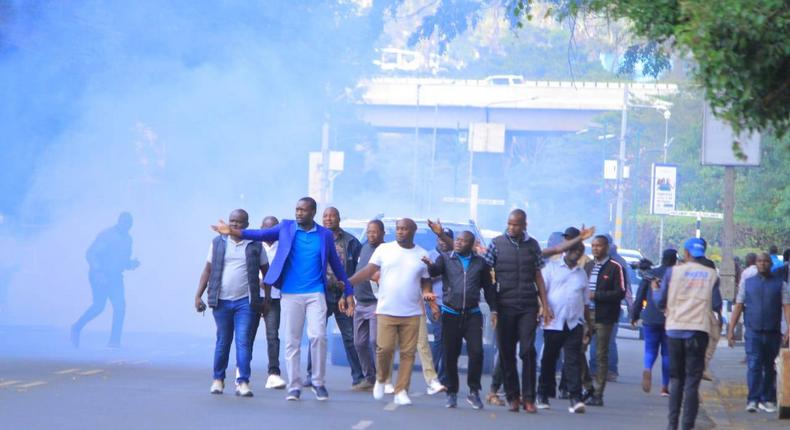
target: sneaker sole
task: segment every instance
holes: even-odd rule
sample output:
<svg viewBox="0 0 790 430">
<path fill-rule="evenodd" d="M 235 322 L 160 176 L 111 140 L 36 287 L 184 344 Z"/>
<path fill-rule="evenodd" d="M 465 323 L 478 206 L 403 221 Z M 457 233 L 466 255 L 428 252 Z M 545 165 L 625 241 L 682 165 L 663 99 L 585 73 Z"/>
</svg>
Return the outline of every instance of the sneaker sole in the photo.
<svg viewBox="0 0 790 430">
<path fill-rule="evenodd" d="M 239 392 L 235 392 L 236 396 L 243 397 L 252 397 L 254 396 L 252 392 L 246 393 L 247 394 L 242 394 Z"/>
<path fill-rule="evenodd" d="M 224 393 L 221 391 L 210 391 L 210 394 L 215 395 L 220 395 Z"/>
<path fill-rule="evenodd" d="M 467 398 L 467 403 L 471 405 L 473 409 L 478 410 L 483 409 L 483 405 L 478 405 L 480 406 L 475 405 L 473 402 L 468 399 Z"/>
<path fill-rule="evenodd" d="M 569 413 L 576 414 L 584 414 L 586 411 L 587 410 L 583 407 L 582 407 L 578 409 L 574 409 L 573 407 L 569 407 Z"/>
</svg>

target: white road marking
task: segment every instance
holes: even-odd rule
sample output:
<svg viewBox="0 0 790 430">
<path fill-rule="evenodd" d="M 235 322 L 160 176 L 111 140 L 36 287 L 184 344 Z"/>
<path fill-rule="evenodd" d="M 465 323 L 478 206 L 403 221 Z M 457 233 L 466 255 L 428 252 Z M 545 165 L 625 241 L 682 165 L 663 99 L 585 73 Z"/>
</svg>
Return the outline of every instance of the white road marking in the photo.
<svg viewBox="0 0 790 430">
<path fill-rule="evenodd" d="M 394 402 L 390 402 L 386 406 L 385 405 L 383 409 L 387 411 L 393 411 L 397 409 L 399 405 L 395 404 Z"/>
<path fill-rule="evenodd" d="M 93 370 L 89 370 L 77 373 L 78 375 L 87 376 L 95 375 L 101 373 L 105 371 L 101 369 L 91 369 Z"/>
<path fill-rule="evenodd" d="M 134 365 L 146 364 L 151 363 L 150 360 L 137 360 L 139 361 L 135 361 L 128 363 Z"/>
<path fill-rule="evenodd" d="M 70 369 L 66 369 L 54 372 L 54 374 L 58 375 L 62 375 L 76 372 L 80 370 L 81 369 L 76 368 L 72 368 Z"/>
<path fill-rule="evenodd" d="M 18 385 L 13 388 L 21 389 L 25 389 L 33 387 L 43 385 L 48 383 L 44 381 L 35 381 L 26 384 Z"/>
<path fill-rule="evenodd" d="M 6 387 L 20 382 L 22 381 L 15 380 L 12 380 L 8 381 L 0 382 L 0 387 Z"/>
<path fill-rule="evenodd" d="M 366 420 L 361 420 L 350 428 L 353 430 L 363 430 L 372 425 L 374 421 Z"/>
<path fill-rule="evenodd" d="M 118 365 L 123 364 L 127 361 L 125 360 L 115 360 L 108 363 L 110 364 L 114 364 Z"/>
</svg>

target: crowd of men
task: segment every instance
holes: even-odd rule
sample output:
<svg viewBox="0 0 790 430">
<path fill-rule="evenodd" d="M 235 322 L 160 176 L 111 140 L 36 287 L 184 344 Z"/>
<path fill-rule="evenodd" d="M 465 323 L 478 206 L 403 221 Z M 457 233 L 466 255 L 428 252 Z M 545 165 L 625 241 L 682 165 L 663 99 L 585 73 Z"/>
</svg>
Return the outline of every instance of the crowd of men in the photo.
<svg viewBox="0 0 790 430">
<path fill-rule="evenodd" d="M 550 407 L 550 398 L 569 399 L 569 413 L 584 413 L 587 406 L 603 406 L 606 383 L 611 377 L 611 356 L 623 299 L 629 300 L 634 325 L 641 317 L 646 332 L 643 390 L 650 391 L 652 366 L 661 348 L 663 377 L 661 394 L 670 397 L 669 428 L 693 428 L 699 403 L 698 387 L 704 371 L 709 340 L 718 339 L 721 304 L 717 272 L 705 257 L 705 241 L 693 237 L 684 244 L 683 264 L 677 264 L 677 251 L 665 250 L 659 269 L 647 268 L 635 300 L 631 297 L 626 267 L 607 235 L 594 236 L 594 228 L 569 228 L 544 250 L 527 232 L 527 214 L 518 208 L 508 215 L 506 231 L 483 249 L 471 231 L 454 232 L 428 220 L 428 225 L 437 237 L 437 248 L 429 252 L 413 242 L 418 225 L 408 217 L 396 221 L 395 241 L 384 243 L 385 225 L 377 219 L 367 223 L 364 244 L 340 227 L 340 212 L 334 207 L 325 208 L 321 226 L 314 222 L 318 205 L 307 196 L 297 202 L 294 221 L 265 217 L 260 229 L 249 229 L 249 215 L 241 208 L 231 212 L 228 223 L 221 221 L 212 227 L 219 235 L 213 239 L 195 298 L 196 310 L 213 309 L 217 332 L 211 393 L 222 394 L 231 343 L 236 345 L 236 395 L 253 396 L 249 383 L 252 347 L 261 317 L 265 323 L 269 364 L 266 388 L 286 388 L 286 400 L 300 400 L 302 389 L 309 387 L 319 401 L 330 398 L 325 384 L 328 317 L 334 314 L 350 364 L 353 391 L 371 391 L 376 400 L 393 393 L 395 405 L 411 405 L 408 393 L 415 356 L 419 352 L 428 394 L 446 391 L 446 407 L 457 408 L 459 387 L 458 362 L 464 341 L 468 352 L 467 401 L 474 409 L 482 409 L 483 327 L 481 296 L 488 305 L 499 351 L 488 403 L 506 405 L 510 411 L 534 413 Z M 770 365 L 782 309 L 790 322 L 790 295 L 785 278 L 764 270 L 766 256 L 758 256 L 756 274 L 742 282 L 729 332 L 745 308 L 749 357 L 750 402 L 768 411 L 777 399 L 770 397 Z M 286 380 L 282 378 L 279 363 L 279 321 L 284 323 Z M 305 325 L 309 344 L 306 376 L 301 373 L 301 346 Z M 536 332 L 541 325 L 543 334 L 539 380 Z M 400 361 L 397 378 L 392 383 L 393 361 L 397 349 Z M 592 237 L 592 259 L 586 256 L 583 241 Z M 558 391 L 556 374 L 558 361 L 562 371 Z M 504 403 L 496 393 L 504 385 Z M 434 336 L 433 348 L 428 339 L 429 331 Z"/>
</svg>

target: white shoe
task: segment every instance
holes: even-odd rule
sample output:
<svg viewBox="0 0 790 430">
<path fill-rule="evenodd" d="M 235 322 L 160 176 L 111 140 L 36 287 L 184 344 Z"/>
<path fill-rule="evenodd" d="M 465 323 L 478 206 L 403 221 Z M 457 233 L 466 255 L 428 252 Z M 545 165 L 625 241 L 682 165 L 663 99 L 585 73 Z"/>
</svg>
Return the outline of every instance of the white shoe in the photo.
<svg viewBox="0 0 790 430">
<path fill-rule="evenodd" d="M 240 382 L 236 387 L 236 388 L 235 392 L 237 396 L 248 397 L 253 397 L 253 394 L 247 382 Z"/>
<path fill-rule="evenodd" d="M 573 414 L 581 414 L 585 413 L 585 405 L 583 402 L 579 401 L 578 402 L 574 402 L 569 408 L 569 412 Z"/>
<path fill-rule="evenodd" d="M 446 391 L 446 387 L 439 382 L 438 379 L 433 379 L 428 385 L 426 391 L 428 395 L 432 395 L 437 394 L 437 393 Z"/>
<path fill-rule="evenodd" d="M 762 411 L 769 413 L 775 413 L 777 412 L 777 408 L 775 403 L 771 402 L 761 402 L 758 404 L 758 408 Z"/>
<path fill-rule="evenodd" d="M 403 390 L 394 395 L 394 403 L 397 405 L 401 405 L 403 406 L 407 405 L 411 405 L 412 403 L 406 391 L 407 390 Z"/>
<path fill-rule="evenodd" d="M 749 401 L 751 402 L 748 402 L 746 407 L 746 411 L 752 413 L 757 412 L 758 408 L 757 403 L 753 401 Z"/>
<path fill-rule="evenodd" d="M 395 390 L 394 385 L 390 383 L 385 383 L 384 386 L 384 393 L 387 394 L 394 394 Z"/>
<path fill-rule="evenodd" d="M 383 398 L 386 390 L 385 386 L 386 385 L 377 381 L 376 381 L 373 388 L 373 395 L 374 399 L 379 400 Z"/>
<path fill-rule="evenodd" d="M 213 394 L 222 394 L 224 390 L 224 381 L 218 379 L 213 381 L 210 389 L 210 393 Z"/>
<path fill-rule="evenodd" d="M 284 389 L 287 383 L 282 379 L 280 375 L 272 374 L 268 376 L 265 386 L 266 389 Z"/>
</svg>

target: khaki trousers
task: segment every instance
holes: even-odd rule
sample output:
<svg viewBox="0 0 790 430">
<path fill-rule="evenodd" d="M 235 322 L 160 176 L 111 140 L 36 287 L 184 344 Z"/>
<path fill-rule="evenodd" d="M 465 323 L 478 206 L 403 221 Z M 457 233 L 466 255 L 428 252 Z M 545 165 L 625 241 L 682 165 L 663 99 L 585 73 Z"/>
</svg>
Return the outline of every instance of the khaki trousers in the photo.
<svg viewBox="0 0 790 430">
<path fill-rule="evenodd" d="M 396 346 L 399 342 L 400 362 L 398 376 L 395 386 L 395 393 L 405 390 L 408 392 L 417 347 L 420 321 L 420 316 L 404 317 L 397 317 L 379 314 L 377 318 L 376 361 L 377 381 L 383 383 L 390 379 Z"/>
</svg>

